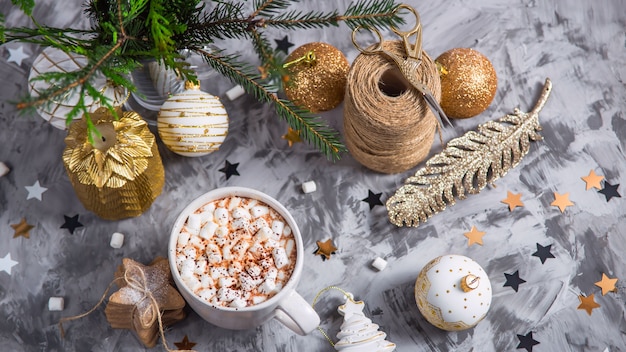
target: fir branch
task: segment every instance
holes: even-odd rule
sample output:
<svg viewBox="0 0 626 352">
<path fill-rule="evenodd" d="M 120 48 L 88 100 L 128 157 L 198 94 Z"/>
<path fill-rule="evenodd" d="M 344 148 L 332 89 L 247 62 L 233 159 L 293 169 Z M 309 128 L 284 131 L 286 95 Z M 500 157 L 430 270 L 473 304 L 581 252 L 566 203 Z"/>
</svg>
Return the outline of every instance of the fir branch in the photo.
<svg viewBox="0 0 626 352">
<path fill-rule="evenodd" d="M 289 6 L 291 2 L 297 2 L 298 0 L 289 1 L 287 0 L 257 0 L 254 5 L 255 11 L 248 17 L 251 19 L 255 18 L 258 16 L 272 17 L 281 10 L 285 9 Z"/>
<path fill-rule="evenodd" d="M 302 139 L 312 144 L 330 160 L 339 160 L 339 153 L 346 150 L 340 141 L 337 132 L 326 125 L 324 121 L 305 110 L 297 107 L 288 101 L 280 99 L 265 86 L 258 82 L 260 77 L 252 68 L 237 61 L 237 56 L 222 55 L 223 52 L 214 53 L 198 48 L 192 49 L 203 55 L 207 63 L 221 74 L 230 79 L 233 83 L 241 85 L 248 93 L 254 95 L 257 100 L 273 104 L 279 117 L 286 121 L 291 128 L 300 131 Z"/>
<path fill-rule="evenodd" d="M 364 0 L 350 4 L 343 16 L 338 16 L 340 17 L 336 20 L 345 22 L 347 26 L 353 29 L 359 26 L 373 27 L 390 26 L 398 26 L 404 23 L 403 19 L 397 15 L 397 10 L 399 5 L 395 4 L 393 0 Z"/>
<path fill-rule="evenodd" d="M 32 12 L 34 8 L 35 4 L 34 0 L 11 0 L 12 3 L 20 8 L 26 15 L 31 16 L 32 16 Z"/>
</svg>

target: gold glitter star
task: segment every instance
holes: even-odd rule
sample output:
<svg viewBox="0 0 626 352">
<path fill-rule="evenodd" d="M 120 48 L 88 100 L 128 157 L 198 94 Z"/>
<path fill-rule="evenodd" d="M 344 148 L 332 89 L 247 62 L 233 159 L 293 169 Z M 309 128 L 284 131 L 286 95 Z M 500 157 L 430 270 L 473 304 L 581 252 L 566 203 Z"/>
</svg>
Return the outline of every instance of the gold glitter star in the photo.
<svg viewBox="0 0 626 352">
<path fill-rule="evenodd" d="M 595 283 L 595 285 L 601 288 L 602 289 L 602 293 L 603 297 L 606 293 L 614 291 L 613 292 L 617 291 L 616 288 L 616 282 L 619 280 L 616 278 L 610 278 L 605 274 L 603 272 L 602 276 L 602 280 Z"/>
<path fill-rule="evenodd" d="M 468 238 L 468 247 L 475 243 L 480 245 L 482 246 L 483 245 L 482 238 L 486 233 L 486 232 L 477 231 L 479 230 L 474 226 L 473 225 L 470 231 L 465 233 L 464 232 L 464 236 Z"/>
<path fill-rule="evenodd" d="M 554 194 L 555 200 L 549 205 L 553 206 L 557 206 L 560 210 L 563 213 L 568 206 L 572 206 L 575 204 L 569 200 L 569 192 L 564 194 L 560 194 L 556 192 L 554 192 Z"/>
<path fill-rule="evenodd" d="M 315 241 L 318 247 L 314 254 L 317 255 L 321 255 L 323 260 L 328 259 L 330 259 L 331 256 L 338 248 L 333 245 L 332 239 L 329 239 L 324 242 L 319 241 Z"/>
<path fill-rule="evenodd" d="M 189 341 L 188 337 L 186 334 L 181 342 L 176 342 L 174 343 L 179 350 L 192 350 L 192 349 L 196 344 L 196 343 Z"/>
<path fill-rule="evenodd" d="M 600 183 L 604 178 L 604 176 L 595 174 L 594 169 L 590 170 L 590 171 L 588 176 L 581 177 L 581 178 L 586 184 L 586 190 L 588 190 L 592 188 L 602 189 L 602 187 Z"/>
<path fill-rule="evenodd" d="M 592 294 L 587 297 L 583 296 L 584 295 L 579 295 L 580 305 L 576 308 L 579 309 L 583 309 L 590 315 L 592 314 L 592 310 L 601 306 L 599 304 L 595 302 L 594 298 L 594 294 Z"/>
<path fill-rule="evenodd" d="M 293 147 L 291 146 L 295 143 L 303 142 L 299 134 L 299 131 L 295 130 L 290 127 L 289 126 L 287 133 L 281 137 L 283 139 L 287 140 L 289 147 Z"/>
<path fill-rule="evenodd" d="M 521 200 L 521 193 L 519 193 L 515 194 L 509 191 L 507 191 L 507 198 L 501 201 L 501 202 L 506 204 L 509 206 L 509 210 L 512 211 L 517 207 L 522 207 L 525 205 L 524 204 Z"/>
<path fill-rule="evenodd" d="M 35 227 L 34 226 L 27 223 L 25 218 L 22 218 L 20 223 L 16 224 L 12 224 L 10 225 L 15 231 L 13 238 L 18 238 L 16 237 L 22 236 L 26 238 L 30 238 L 29 230 L 30 230 Z"/>
</svg>

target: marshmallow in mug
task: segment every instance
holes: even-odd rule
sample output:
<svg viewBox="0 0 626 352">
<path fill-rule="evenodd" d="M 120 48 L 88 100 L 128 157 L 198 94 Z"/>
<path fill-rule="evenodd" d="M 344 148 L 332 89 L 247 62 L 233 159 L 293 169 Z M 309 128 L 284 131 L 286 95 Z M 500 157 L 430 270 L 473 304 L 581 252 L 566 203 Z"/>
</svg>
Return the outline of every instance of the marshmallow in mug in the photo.
<svg viewBox="0 0 626 352">
<path fill-rule="evenodd" d="M 176 251 L 176 264 L 182 280 L 197 296 L 216 306 L 225 306 L 240 308 L 261 303 L 276 294 L 288 281 L 295 266 L 296 257 L 295 240 L 289 226 L 280 214 L 263 202 L 254 199 L 242 197 L 227 197 L 206 204 L 190 215 L 178 236 Z"/>
</svg>

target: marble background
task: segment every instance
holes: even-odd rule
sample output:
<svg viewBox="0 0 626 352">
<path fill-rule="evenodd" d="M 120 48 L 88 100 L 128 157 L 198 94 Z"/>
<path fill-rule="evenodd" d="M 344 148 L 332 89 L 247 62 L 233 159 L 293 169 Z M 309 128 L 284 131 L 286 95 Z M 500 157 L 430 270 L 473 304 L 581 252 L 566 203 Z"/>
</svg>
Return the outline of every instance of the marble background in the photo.
<svg viewBox="0 0 626 352">
<path fill-rule="evenodd" d="M 298 221 L 305 241 L 304 273 L 297 290 L 311 303 L 317 292 L 330 285 L 340 286 L 366 302 L 366 312 L 397 345 L 397 351 L 514 351 L 519 343 L 517 336 L 533 332 L 535 351 L 626 351 L 626 258 L 626 159 L 626 0 L 577 1 L 494 0 L 410 1 L 422 16 L 424 48 L 434 57 L 454 47 L 471 47 L 485 54 L 493 63 L 499 77 L 497 95 L 488 110 L 474 119 L 453 122 L 454 128 L 443 131 L 446 142 L 488 120 L 498 118 L 518 107 L 530 110 L 547 76 L 555 86 L 551 97 L 540 116 L 544 140 L 533 144 L 523 162 L 492 186 L 445 210 L 417 228 L 398 228 L 389 223 L 384 206 L 371 210 L 363 200 L 371 189 L 385 200 L 418 168 L 397 175 L 382 175 L 366 169 L 345 153 L 340 161 L 332 164 L 306 144 L 289 147 L 281 137 L 287 128 L 271 109 L 246 96 L 231 102 L 223 98 L 231 119 L 230 133 L 220 151 L 201 158 L 181 158 L 159 145 L 166 173 L 164 192 L 141 217 L 119 221 L 104 221 L 84 209 L 75 195 L 61 162 L 65 134 L 36 116 L 20 116 L 11 102 L 26 93 L 28 71 L 40 48 L 23 45 L 29 57 L 19 66 L 6 62 L 15 43 L 0 46 L 0 159 L 13 171 L 0 179 L 0 259 L 9 253 L 18 263 L 9 274 L 0 270 L 0 344 L 2 351 L 139 351 L 145 349 L 129 331 L 110 329 L 101 308 L 85 318 L 66 324 L 67 336 L 62 340 L 56 324 L 61 317 L 83 313 L 98 301 L 124 256 L 146 263 L 156 256 L 165 256 L 169 231 L 180 209 L 205 191 L 224 186 L 248 186 L 265 192 L 281 201 Z M 421 268 L 434 257 L 450 253 L 470 256 L 485 268 L 493 285 L 493 305 L 485 320 L 473 329 L 461 332 L 442 332 L 423 319 L 414 303 L 413 284 Z M 329 351 L 333 349 L 317 330 L 307 336 L 297 336 L 274 320 L 252 331 L 229 331 L 214 327 L 193 314 L 166 332 L 171 347 L 187 334 L 199 351 Z M 34 18 L 52 26 L 85 26 L 80 0 L 38 0 Z M 337 45 L 351 61 L 358 55 L 350 40 L 350 31 L 344 27 L 286 33 L 295 47 L 315 40 Z M 324 328 L 334 337 L 343 319 L 334 310 L 342 302 L 340 293 L 327 293 L 317 307 Z M 607 202 L 602 194 L 586 189 L 582 179 L 592 168 L 625 195 Z M 339 249 L 329 261 L 313 255 L 317 243 L 331 237 Z M 26 25 L 29 21 L 6 0 L 0 5 L 9 25 Z M 595 284 L 603 273 L 619 279 L 617 292 L 602 296 Z M 594 294 L 600 307 L 590 316 L 577 308 L 579 294 Z M 11 226 L 24 217 L 35 226 L 29 238 L 14 238 Z M 511 213 L 501 201 L 508 191 L 521 193 L 525 206 Z M 568 193 L 575 204 L 563 213 L 551 205 L 553 192 Z M 300 6 L 307 9 L 346 8 L 348 0 L 322 2 L 304 1 Z M 486 233 L 483 246 L 468 246 L 464 235 L 473 225 Z M 233 85 L 220 77 L 205 84 L 203 89 L 220 96 Z M 551 245 L 554 257 L 543 264 L 535 257 L 536 243 Z M 504 286 L 505 276 L 517 270 L 525 281 L 516 292 Z M 27 198 L 26 188 L 38 181 L 48 189 L 41 200 Z M 79 215 L 82 225 L 73 235 L 61 227 L 66 216 Z M 50 296 L 64 296 L 66 304 L 64 312 L 48 312 L 47 303 Z M 250 47 L 239 42 L 221 44 L 255 61 Z M 226 160 L 237 164 L 240 175 L 226 179 L 220 171 Z M 127 234 L 121 250 L 109 247 L 110 235 L 117 231 Z M 342 107 L 321 115 L 340 130 Z M 370 262 L 379 255 L 390 263 L 382 273 L 371 269 Z M 301 183 L 315 179 L 319 191 L 305 195 L 300 190 Z M 270 39 L 281 39 L 285 33 L 269 31 Z M 431 156 L 442 148 L 434 143 Z"/>
</svg>

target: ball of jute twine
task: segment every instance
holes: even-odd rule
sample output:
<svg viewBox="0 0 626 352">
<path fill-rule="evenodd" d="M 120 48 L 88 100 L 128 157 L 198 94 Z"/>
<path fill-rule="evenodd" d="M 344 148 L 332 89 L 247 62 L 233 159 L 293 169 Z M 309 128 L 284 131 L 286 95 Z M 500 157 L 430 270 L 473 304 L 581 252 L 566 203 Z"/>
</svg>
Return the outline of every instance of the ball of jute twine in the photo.
<svg viewBox="0 0 626 352">
<path fill-rule="evenodd" d="M 421 93 L 415 89 L 406 81 L 393 61 L 384 55 L 372 55 L 360 54 L 354 61 L 348 74 L 344 110 L 344 129 L 346 146 L 351 154 L 358 162 L 375 171 L 388 174 L 406 171 L 425 159 L 432 145 L 437 124 L 437 120 L 425 101 Z M 436 100 L 440 102 L 441 94 L 440 80 L 436 65 L 426 53 L 422 51 L 422 63 L 419 67 L 417 74 L 422 82 L 430 89 Z M 384 49 L 396 53 L 402 57 L 406 56 L 402 41 L 385 41 L 383 45 Z"/>
</svg>

